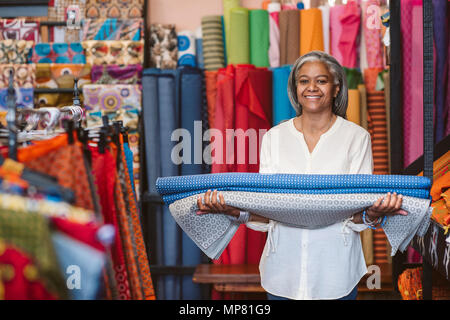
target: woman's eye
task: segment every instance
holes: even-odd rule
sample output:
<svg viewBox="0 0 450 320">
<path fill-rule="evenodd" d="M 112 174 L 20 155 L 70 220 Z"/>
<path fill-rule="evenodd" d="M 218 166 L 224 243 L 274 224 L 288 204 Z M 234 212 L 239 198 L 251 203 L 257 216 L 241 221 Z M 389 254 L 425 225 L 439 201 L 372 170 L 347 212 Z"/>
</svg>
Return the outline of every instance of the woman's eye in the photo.
<svg viewBox="0 0 450 320">
<path fill-rule="evenodd" d="M 325 80 L 318 80 L 318 82 L 317 80 L 318 84 L 325 84 L 328 82 Z"/>
<path fill-rule="evenodd" d="M 303 85 L 307 84 L 308 82 L 308 80 L 300 80 L 299 83 Z"/>
</svg>

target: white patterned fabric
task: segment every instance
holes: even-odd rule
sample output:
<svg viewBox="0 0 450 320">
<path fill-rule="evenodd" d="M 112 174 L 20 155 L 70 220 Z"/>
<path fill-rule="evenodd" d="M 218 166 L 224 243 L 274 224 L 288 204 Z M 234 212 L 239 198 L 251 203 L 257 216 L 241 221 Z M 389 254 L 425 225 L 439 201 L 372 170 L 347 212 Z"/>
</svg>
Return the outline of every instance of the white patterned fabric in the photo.
<svg viewBox="0 0 450 320">
<path fill-rule="evenodd" d="M 380 197 L 386 194 L 365 194 L 361 193 L 347 194 L 296 194 L 249 192 L 223 191 L 224 199 L 227 204 L 291 226 L 313 229 L 327 226 L 346 219 L 370 206 Z M 204 194 L 199 194 L 173 202 L 169 207 L 171 214 L 182 229 L 208 257 L 214 259 L 218 258 L 231 240 L 239 225 L 231 219 L 224 215 L 218 214 L 197 215 L 197 197 Z M 405 196 L 403 202 L 402 208 L 409 212 L 407 216 L 396 216 L 388 217 L 386 223 L 383 228 L 392 247 L 391 255 L 395 254 L 397 250 L 404 251 L 416 233 L 422 237 L 427 230 L 430 222 L 431 211 L 429 199 L 423 199 Z"/>
</svg>

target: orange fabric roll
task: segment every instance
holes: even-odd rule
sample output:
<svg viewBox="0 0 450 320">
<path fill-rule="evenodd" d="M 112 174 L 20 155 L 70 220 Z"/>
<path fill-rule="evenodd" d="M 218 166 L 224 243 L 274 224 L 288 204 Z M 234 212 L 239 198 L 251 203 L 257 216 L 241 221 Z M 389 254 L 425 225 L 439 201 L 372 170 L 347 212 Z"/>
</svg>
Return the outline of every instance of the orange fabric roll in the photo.
<svg viewBox="0 0 450 320">
<path fill-rule="evenodd" d="M 360 93 L 358 89 L 349 89 L 348 92 L 348 106 L 346 115 L 348 120 L 358 125 L 361 125 L 361 118 L 360 120 L 361 114 L 360 97 Z"/>
<path fill-rule="evenodd" d="M 375 91 L 378 74 L 384 70 L 381 68 L 368 68 L 364 70 L 364 80 L 366 87 L 367 91 Z"/>
<path fill-rule="evenodd" d="M 207 71 L 207 70 L 204 72 L 205 78 L 206 93 L 207 107 L 208 120 L 209 126 L 210 128 L 214 128 L 215 113 L 215 109 L 217 90 L 217 86 L 216 86 L 218 71 Z"/>
<path fill-rule="evenodd" d="M 300 56 L 314 50 L 324 51 L 324 45 L 322 25 L 322 15 L 320 9 L 316 8 L 300 10 Z"/>
</svg>

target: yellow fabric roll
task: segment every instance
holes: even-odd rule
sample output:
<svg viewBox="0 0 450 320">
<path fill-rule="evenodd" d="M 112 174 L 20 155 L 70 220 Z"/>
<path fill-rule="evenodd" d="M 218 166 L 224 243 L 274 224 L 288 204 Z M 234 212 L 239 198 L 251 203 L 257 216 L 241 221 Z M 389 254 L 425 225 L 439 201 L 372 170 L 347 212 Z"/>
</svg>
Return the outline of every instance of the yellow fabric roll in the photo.
<svg viewBox="0 0 450 320">
<path fill-rule="evenodd" d="M 347 118 L 348 120 L 355 123 L 356 124 L 361 125 L 360 108 L 360 93 L 358 89 L 349 89 L 348 92 L 348 99 Z"/>
<path fill-rule="evenodd" d="M 300 55 L 303 55 L 311 51 L 315 50 L 324 51 L 324 45 L 322 23 L 322 15 L 320 9 L 316 8 L 300 10 Z"/>
<path fill-rule="evenodd" d="M 226 47 L 226 51 L 227 57 L 229 54 L 229 44 L 231 40 L 231 34 L 230 30 L 231 26 L 230 19 L 231 21 L 231 11 L 233 8 L 240 7 L 240 0 L 224 0 L 222 1 L 223 5 L 223 10 L 225 37 Z"/>
</svg>

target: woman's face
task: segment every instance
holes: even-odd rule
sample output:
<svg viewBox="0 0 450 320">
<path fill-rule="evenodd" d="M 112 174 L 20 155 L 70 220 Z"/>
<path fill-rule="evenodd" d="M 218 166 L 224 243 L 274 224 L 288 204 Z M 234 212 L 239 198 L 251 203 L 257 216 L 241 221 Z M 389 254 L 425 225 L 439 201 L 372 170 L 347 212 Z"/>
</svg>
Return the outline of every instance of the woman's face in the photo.
<svg viewBox="0 0 450 320">
<path fill-rule="evenodd" d="M 332 109 L 333 100 L 339 90 L 339 86 L 335 85 L 333 76 L 329 71 L 327 67 L 324 63 L 317 61 L 312 61 L 310 62 L 306 62 L 299 70 L 297 74 L 297 93 L 298 101 L 302 107 L 302 111 L 305 112 L 317 113 Z"/>
</svg>

